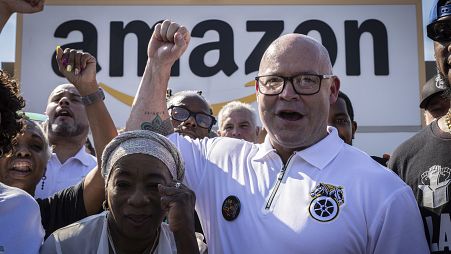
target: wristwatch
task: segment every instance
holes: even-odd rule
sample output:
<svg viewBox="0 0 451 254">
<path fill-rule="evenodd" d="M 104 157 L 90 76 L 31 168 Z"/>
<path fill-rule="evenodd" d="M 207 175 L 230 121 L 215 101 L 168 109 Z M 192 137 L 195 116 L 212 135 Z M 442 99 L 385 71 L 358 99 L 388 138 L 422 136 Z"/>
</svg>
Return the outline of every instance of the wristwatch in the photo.
<svg viewBox="0 0 451 254">
<path fill-rule="evenodd" d="M 100 100 L 104 100 L 105 98 L 105 96 L 103 91 L 100 87 L 97 91 L 91 94 L 84 96 L 81 97 L 83 104 L 86 106 L 90 105 L 96 102 L 100 99 Z"/>
</svg>

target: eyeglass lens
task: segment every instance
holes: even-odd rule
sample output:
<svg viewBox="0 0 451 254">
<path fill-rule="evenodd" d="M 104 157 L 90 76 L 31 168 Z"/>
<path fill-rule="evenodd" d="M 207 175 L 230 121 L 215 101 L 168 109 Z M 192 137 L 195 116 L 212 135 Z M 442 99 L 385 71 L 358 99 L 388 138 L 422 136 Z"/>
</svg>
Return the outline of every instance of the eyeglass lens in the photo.
<svg viewBox="0 0 451 254">
<path fill-rule="evenodd" d="M 269 76 L 259 77 L 259 81 L 262 92 L 266 94 L 276 94 L 281 93 L 283 88 L 287 81 L 291 81 L 297 93 L 304 94 L 308 94 L 315 93 L 319 86 L 320 81 L 320 77 L 313 75 L 301 75 L 290 78 L 275 76 Z"/>
<path fill-rule="evenodd" d="M 206 114 L 202 113 L 194 113 L 184 108 L 180 107 L 173 107 L 171 110 L 171 114 L 172 118 L 178 121 L 185 121 L 192 115 L 193 115 L 196 122 L 200 127 L 206 128 L 210 128 L 213 122 L 213 121 L 212 117 Z"/>
</svg>

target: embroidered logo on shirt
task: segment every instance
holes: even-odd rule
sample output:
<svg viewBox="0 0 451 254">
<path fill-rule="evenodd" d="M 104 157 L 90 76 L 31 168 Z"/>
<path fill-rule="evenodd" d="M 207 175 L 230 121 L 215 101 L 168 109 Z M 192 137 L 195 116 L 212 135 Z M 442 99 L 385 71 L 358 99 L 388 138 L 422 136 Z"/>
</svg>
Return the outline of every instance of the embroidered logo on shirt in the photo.
<svg viewBox="0 0 451 254">
<path fill-rule="evenodd" d="M 425 207 L 436 208 L 448 203 L 449 199 L 448 192 L 448 187 L 451 181 L 450 179 L 451 171 L 450 167 L 443 167 L 439 165 L 435 165 L 430 167 L 428 171 L 423 172 L 421 175 L 421 181 L 422 185 L 418 185 L 418 187 L 423 193 L 422 205 Z"/>
<path fill-rule="evenodd" d="M 313 199 L 310 204 L 309 208 L 309 212 L 312 217 L 317 220 L 323 222 L 327 222 L 332 220 L 337 217 L 339 212 L 339 208 L 344 202 L 344 195 L 342 186 L 335 186 L 330 184 L 320 183 L 316 187 L 310 194 Z"/>
</svg>

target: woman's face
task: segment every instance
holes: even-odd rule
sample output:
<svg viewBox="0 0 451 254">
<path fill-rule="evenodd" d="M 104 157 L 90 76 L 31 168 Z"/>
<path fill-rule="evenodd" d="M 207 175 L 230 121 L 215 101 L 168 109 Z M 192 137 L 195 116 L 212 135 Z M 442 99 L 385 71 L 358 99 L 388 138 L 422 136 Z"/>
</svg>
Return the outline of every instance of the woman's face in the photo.
<svg viewBox="0 0 451 254">
<path fill-rule="evenodd" d="M 166 185 L 171 182 L 172 178 L 167 167 L 161 161 L 150 155 L 138 154 L 131 154 L 123 157 L 116 162 L 112 169 L 111 175 L 107 185 L 107 198 L 110 210 L 109 223 L 112 230 L 117 231 L 121 235 L 125 235 L 130 238 L 139 239 L 149 239 L 160 225 L 165 215 L 161 207 L 160 196 L 158 189 L 158 184 Z"/>
<path fill-rule="evenodd" d="M 1 182 L 7 185 L 19 188 L 34 196 L 36 185 L 44 175 L 46 166 L 48 159 L 49 146 L 41 131 L 35 125 L 25 122 L 26 126 L 23 133 L 19 134 L 16 139 L 17 143 L 13 146 L 13 150 L 10 154 L 0 158 L 0 182 Z"/>
</svg>

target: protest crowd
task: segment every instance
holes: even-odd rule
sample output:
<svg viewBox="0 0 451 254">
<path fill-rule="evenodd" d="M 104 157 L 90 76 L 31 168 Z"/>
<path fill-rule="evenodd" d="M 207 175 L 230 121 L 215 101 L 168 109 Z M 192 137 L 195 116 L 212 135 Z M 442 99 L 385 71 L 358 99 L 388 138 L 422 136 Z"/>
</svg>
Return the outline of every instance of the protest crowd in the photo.
<svg viewBox="0 0 451 254">
<path fill-rule="evenodd" d="M 147 63 L 125 127 L 118 130 L 104 101 L 105 95 L 96 77 L 96 57 L 79 49 L 55 46 L 58 69 L 68 82 L 56 85 L 48 97 L 44 121 L 23 110 L 29 98 L 22 97 L 17 80 L 4 70 L 0 71 L 0 253 L 329 253 L 451 253 L 451 187 L 451 84 L 451 0 L 435 0 L 427 26 L 427 35 L 433 42 L 438 74 L 424 85 L 418 107 L 424 110 L 425 126 L 389 154 L 371 156 L 352 145 L 358 125 L 351 99 L 341 91 L 340 73 L 334 73 L 328 51 L 320 42 L 307 35 L 293 33 L 281 35 L 264 50 L 255 79 L 257 111 L 246 103 L 235 101 L 225 104 L 216 118 L 208 99 L 199 91 L 173 91 L 168 87 L 172 65 L 182 57 L 191 40 L 190 30 L 176 20 L 165 20 L 155 25 L 147 47 Z M 0 31 L 13 13 L 32 15 L 45 9 L 44 0 L 0 0 Z"/>
</svg>

